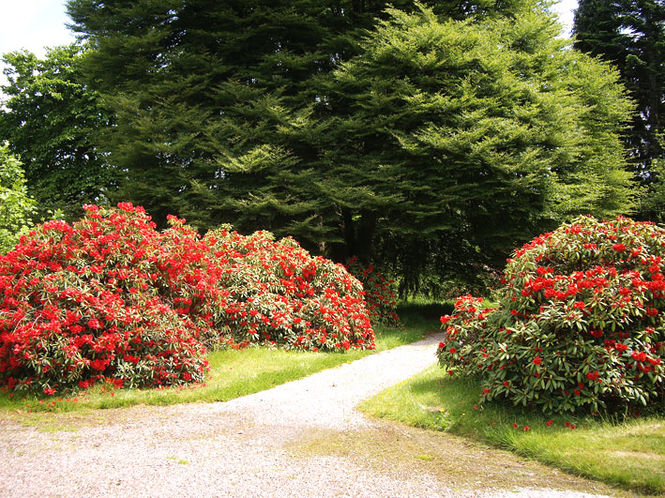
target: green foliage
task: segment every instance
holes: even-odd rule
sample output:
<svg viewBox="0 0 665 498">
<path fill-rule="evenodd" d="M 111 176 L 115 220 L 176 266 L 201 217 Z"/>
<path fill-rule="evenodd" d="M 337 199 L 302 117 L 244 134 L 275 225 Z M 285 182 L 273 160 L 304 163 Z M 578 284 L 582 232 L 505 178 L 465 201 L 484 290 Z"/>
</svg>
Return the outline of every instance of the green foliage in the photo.
<svg viewBox="0 0 665 498">
<path fill-rule="evenodd" d="M 650 180 L 645 186 L 640 198 L 639 213 L 644 218 L 659 223 L 665 223 L 665 159 L 654 159 L 649 168 Z"/>
<path fill-rule="evenodd" d="M 658 137 L 665 129 L 665 22 L 665 4 L 660 0 L 632 1 L 597 0 L 581 0 L 574 20 L 575 47 L 582 51 L 598 56 L 615 64 L 620 70 L 622 79 L 637 105 L 637 111 L 632 117 L 630 129 L 626 137 L 629 153 L 639 174 L 647 180 L 651 162 L 662 155 L 664 151 Z"/>
<path fill-rule="evenodd" d="M 538 237 L 515 252 L 505 269 L 497 309 L 480 309 L 480 298 L 460 297 L 454 315 L 442 317 L 447 336 L 437 352 L 441 363 L 454 375 L 478 375 L 482 380 L 482 401 L 504 399 L 516 405 L 540 407 L 545 412 L 613 411 L 639 405 L 665 411 L 665 327 L 662 322 L 665 311 L 665 280 L 662 273 L 665 255 L 665 230 L 653 224 L 634 222 L 624 217 L 612 222 L 600 222 L 591 217 L 580 217 L 550 233 Z"/>
<path fill-rule="evenodd" d="M 20 156 L 24 164 L 29 192 L 37 201 L 39 216 L 46 219 L 53 212 L 62 211 L 69 220 L 80 217 L 80 205 L 84 203 L 103 202 L 109 190 L 113 188 L 115 173 L 96 145 L 99 134 L 111 123 L 111 115 L 102 104 L 99 95 L 89 89 L 82 80 L 80 65 L 83 48 L 73 45 L 50 49 L 43 60 L 28 52 L 14 52 L 3 55 L 8 83 L 0 88 L 4 94 L 0 113 L 0 140 L 9 140 L 12 152 Z"/>
<path fill-rule="evenodd" d="M 608 66 L 569 48 L 566 42 L 556 38 L 559 28 L 550 17 L 536 10 L 482 23 L 443 21 L 425 7 L 412 14 L 394 10 L 362 44 L 363 53 L 340 67 L 330 88 L 331 104 L 347 111 L 330 126 L 324 191 L 342 208 L 347 246 L 370 244 L 373 238 L 390 247 L 400 274 L 422 274 L 424 269 L 440 274 L 455 267 L 455 260 L 497 263 L 518 240 L 525 240 L 543 225 L 549 226 L 578 213 L 590 212 L 607 217 L 631 209 L 631 182 L 625 167 L 619 135 L 631 109 L 618 82 L 618 74 Z"/>
<path fill-rule="evenodd" d="M 9 250 L 17 243 L 19 236 L 26 233 L 31 225 L 31 218 L 35 210 L 35 202 L 28 195 L 21 163 L 11 154 L 8 143 L 0 144 L 0 254 Z"/>
<path fill-rule="evenodd" d="M 305 248 L 343 262 L 355 255 L 364 266 L 373 261 L 400 276 L 401 293 L 418 291 L 423 274 L 432 273 L 469 278 L 480 264 L 497 264 L 515 243 L 582 211 L 608 216 L 631 210 L 630 186 L 618 137 L 631 109 L 611 68 L 573 50 L 557 37 L 560 28 L 536 1 L 428 2 L 430 9 L 409 0 L 399 0 L 391 11 L 384 2 L 315 0 L 217 3 L 206 0 L 101 3 L 93 0 L 69 0 L 68 5 L 75 29 L 94 46 L 84 59 L 84 73 L 116 113 L 117 121 L 103 140 L 113 163 L 127 173 L 118 195 L 147 206 L 160 226 L 172 211 L 203 230 L 226 220 L 245 233 L 265 228 L 279 235 L 295 235 Z"/>
</svg>

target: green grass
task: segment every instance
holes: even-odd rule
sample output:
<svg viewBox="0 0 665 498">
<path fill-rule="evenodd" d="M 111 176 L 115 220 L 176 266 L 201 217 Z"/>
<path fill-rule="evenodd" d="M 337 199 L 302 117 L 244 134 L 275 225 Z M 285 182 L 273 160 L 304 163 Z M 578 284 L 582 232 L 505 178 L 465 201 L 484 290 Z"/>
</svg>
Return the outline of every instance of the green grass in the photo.
<svg viewBox="0 0 665 498">
<path fill-rule="evenodd" d="M 109 390 L 104 386 L 96 386 L 79 396 L 60 401 L 49 398 L 30 396 L 19 399 L 9 397 L 8 392 L 0 392 L 0 410 L 63 411 L 125 407 L 141 404 L 156 405 L 165 405 L 181 403 L 226 401 L 241 396 L 264 390 L 289 381 L 301 378 L 316 372 L 350 362 L 372 353 L 371 351 L 350 351 L 343 353 L 320 353 L 288 351 L 259 347 L 252 347 L 244 350 L 229 350 L 213 352 L 207 356 L 211 369 L 205 384 L 182 388 L 160 389 L 131 389 Z M 376 351 L 381 351 L 413 342 L 423 337 L 428 330 L 436 329 L 437 324 L 427 320 L 405 309 L 403 328 L 376 326 Z"/>
<path fill-rule="evenodd" d="M 479 439 L 570 472 L 643 493 L 665 493 L 665 418 L 654 416 L 642 417 L 620 422 L 590 418 L 577 418 L 566 416 L 547 417 L 540 413 L 491 404 L 479 409 L 475 408 L 480 387 L 474 380 L 445 379 L 441 368 L 435 365 L 409 380 L 388 389 L 362 404 L 360 409 L 373 416 L 391 419 L 422 428 L 448 431 L 475 439 Z M 576 425 L 574 430 L 566 426 L 566 422 Z M 550 419 L 554 419 L 550 427 L 545 423 Z"/>
</svg>

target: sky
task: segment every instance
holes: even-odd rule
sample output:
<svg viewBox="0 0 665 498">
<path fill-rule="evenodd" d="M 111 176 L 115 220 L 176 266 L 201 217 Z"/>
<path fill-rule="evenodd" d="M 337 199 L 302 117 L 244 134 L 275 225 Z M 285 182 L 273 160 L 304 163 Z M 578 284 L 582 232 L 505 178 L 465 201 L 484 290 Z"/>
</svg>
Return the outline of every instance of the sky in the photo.
<svg viewBox="0 0 665 498">
<path fill-rule="evenodd" d="M 0 54 L 21 49 L 26 49 L 41 56 L 45 53 L 44 47 L 67 44 L 74 41 L 74 35 L 64 26 L 68 19 L 65 13 L 65 0 L 0 0 Z"/>
<path fill-rule="evenodd" d="M 65 0 L 0 0 L 0 54 L 17 50 L 26 49 L 40 56 L 45 55 L 45 47 L 67 44 L 74 41 L 74 35 L 64 26 L 68 21 L 65 11 Z M 553 6 L 553 10 L 559 14 L 562 23 L 568 33 L 572 25 L 573 11 L 577 5 L 577 0 L 562 0 Z M 0 85 L 6 83 L 4 75 L 0 75 Z"/>
</svg>

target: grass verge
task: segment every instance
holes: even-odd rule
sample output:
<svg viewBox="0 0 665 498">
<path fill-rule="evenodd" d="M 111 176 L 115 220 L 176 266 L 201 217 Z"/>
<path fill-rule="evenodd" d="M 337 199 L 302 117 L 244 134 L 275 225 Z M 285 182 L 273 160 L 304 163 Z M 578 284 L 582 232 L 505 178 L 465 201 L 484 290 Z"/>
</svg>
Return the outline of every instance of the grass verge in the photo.
<svg viewBox="0 0 665 498">
<path fill-rule="evenodd" d="M 0 392 L 0 410 L 45 411 L 65 412 L 92 409 L 126 407 L 140 404 L 155 405 L 165 405 L 181 403 L 226 401 L 241 396 L 261 391 L 289 381 L 298 379 L 319 371 L 350 362 L 372 353 L 371 351 L 350 351 L 343 353 L 320 353 L 287 351 L 262 347 L 252 347 L 242 350 L 229 350 L 213 352 L 208 355 L 211 370 L 205 383 L 183 388 L 157 389 L 126 389 L 112 390 L 105 386 L 95 386 L 77 397 L 56 399 L 32 396 L 11 398 L 8 392 Z M 413 342 L 423 337 L 427 331 L 436 328 L 436 323 L 421 317 L 418 313 L 405 310 L 403 328 L 376 326 L 376 351 L 381 351 Z"/>
<path fill-rule="evenodd" d="M 651 494 L 665 493 L 665 418 L 653 416 L 618 422 L 596 418 L 578 418 L 567 416 L 546 417 L 542 413 L 489 404 L 479 409 L 476 404 L 480 387 L 473 379 L 444 379 L 441 367 L 433 366 L 416 376 L 384 391 L 361 405 L 360 409 L 373 416 L 394 420 L 422 428 L 447 431 L 481 440 L 567 471 L 639 492 Z"/>
</svg>

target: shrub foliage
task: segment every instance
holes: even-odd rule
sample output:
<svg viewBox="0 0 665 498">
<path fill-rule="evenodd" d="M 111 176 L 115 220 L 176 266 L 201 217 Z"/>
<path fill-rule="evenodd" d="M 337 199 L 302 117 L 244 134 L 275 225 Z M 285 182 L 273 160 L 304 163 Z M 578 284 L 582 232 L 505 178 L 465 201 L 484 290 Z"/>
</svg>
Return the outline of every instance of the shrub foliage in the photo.
<svg viewBox="0 0 665 498">
<path fill-rule="evenodd" d="M 264 231 L 246 237 L 224 228 L 202 237 L 182 220 L 170 217 L 170 228 L 160 233 L 142 208 L 123 202 L 113 209 L 86 206 L 86 217 L 72 225 L 56 220 L 40 225 L 5 256 L 0 256 L 0 383 L 9 388 L 47 393 L 87 387 L 103 379 L 121 386 L 160 386 L 202 381 L 207 368 L 206 348 L 225 346 L 239 347 L 263 341 L 303 350 L 339 350 L 374 347 L 374 337 L 364 305 L 361 284 L 340 266 L 324 259 L 312 257 L 292 240 L 276 241 Z"/>
<path fill-rule="evenodd" d="M 395 280 L 389 278 L 372 264 L 366 266 L 361 263 L 357 257 L 353 257 L 346 261 L 346 269 L 359 279 L 363 286 L 365 294 L 365 300 L 368 313 L 373 321 L 393 326 L 397 326 L 401 323 L 396 311 L 397 301 L 397 286 Z"/>
<path fill-rule="evenodd" d="M 454 375 L 479 375 L 482 379 L 482 400 L 505 399 L 515 404 L 537 406 L 546 411 L 561 412 L 615 410 L 637 404 L 654 406 L 665 399 L 665 323 L 665 280 L 663 274 L 665 251 L 665 230 L 654 224 L 621 218 L 611 221 L 599 221 L 591 217 L 580 217 L 550 233 L 539 236 L 515 252 L 505 268 L 498 307 L 482 309 L 480 299 L 467 296 L 459 297 L 453 315 L 442 317 L 447 337 L 438 350 L 439 361 Z"/>
<path fill-rule="evenodd" d="M 364 302 L 362 284 L 341 266 L 321 257 L 313 257 L 293 239 L 287 238 L 275 241 L 272 233 L 261 231 L 245 237 L 227 227 L 208 232 L 202 241 L 208 249 L 210 265 L 217 273 L 217 286 L 221 295 L 215 306 L 217 310 L 216 328 L 229 337 L 238 347 L 252 343 L 265 343 L 282 345 L 288 348 L 308 350 L 340 350 L 374 348 L 374 336 Z"/>
</svg>

